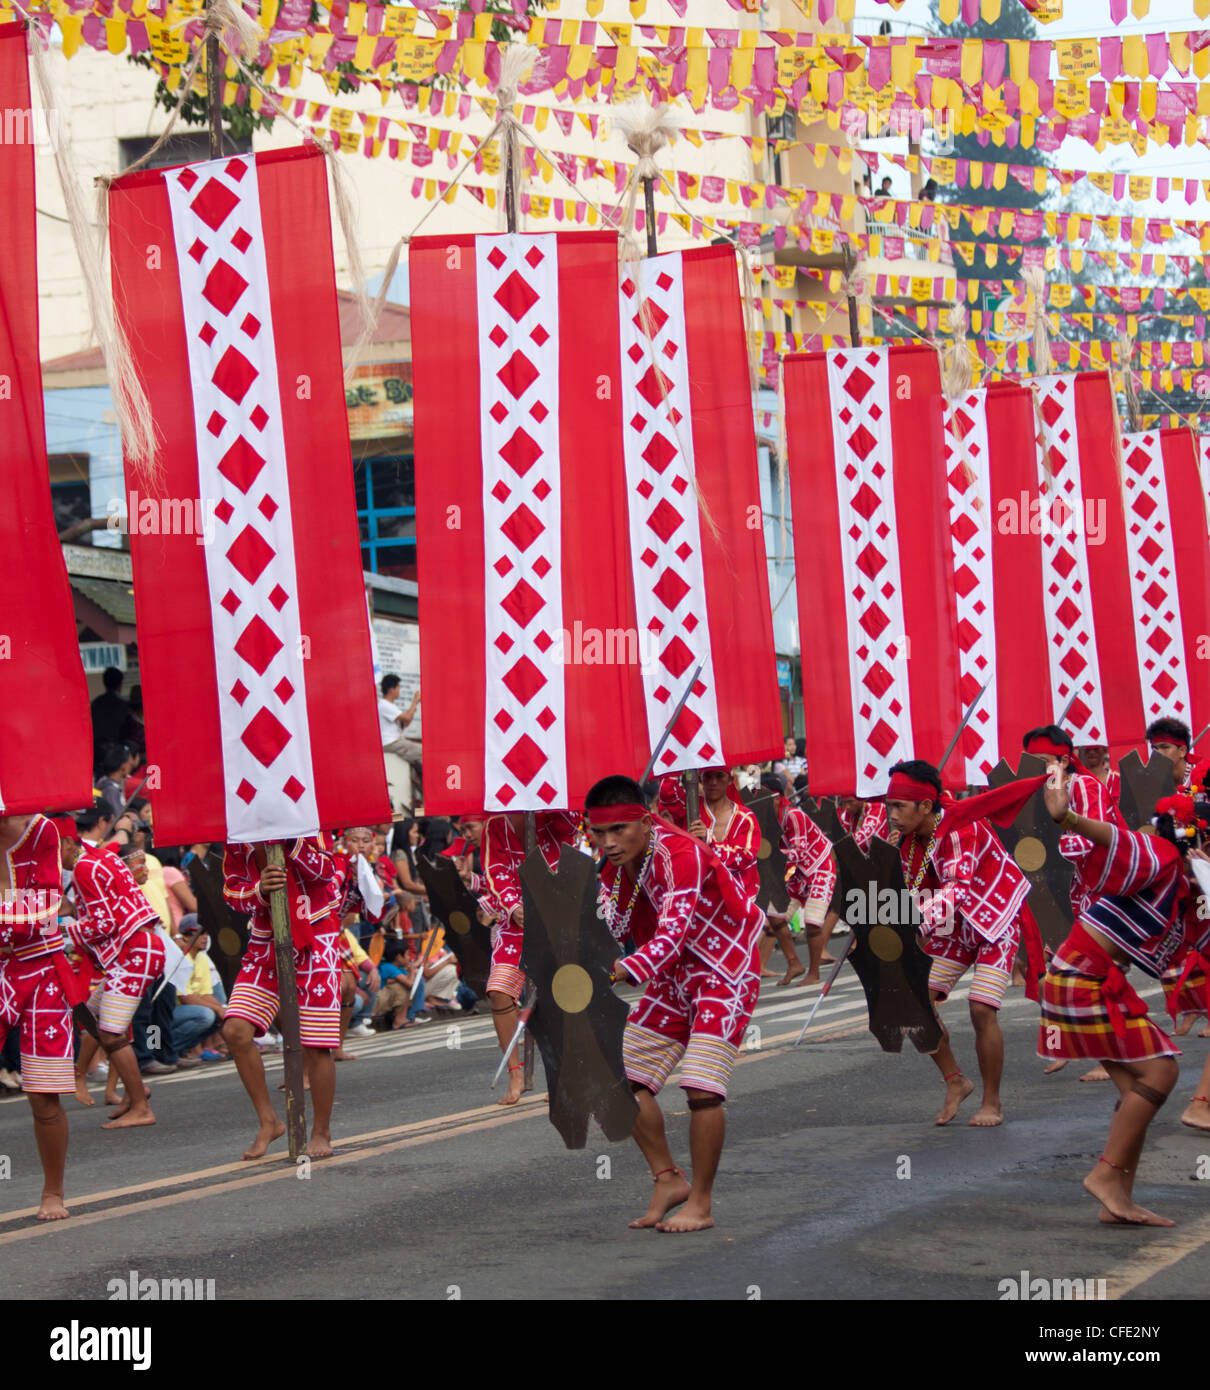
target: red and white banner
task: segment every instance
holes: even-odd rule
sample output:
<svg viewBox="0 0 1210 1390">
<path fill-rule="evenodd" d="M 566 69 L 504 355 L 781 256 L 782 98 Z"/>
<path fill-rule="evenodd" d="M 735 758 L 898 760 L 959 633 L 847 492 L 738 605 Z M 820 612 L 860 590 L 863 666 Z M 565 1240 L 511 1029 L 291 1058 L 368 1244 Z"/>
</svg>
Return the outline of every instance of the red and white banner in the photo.
<svg viewBox="0 0 1210 1390">
<path fill-rule="evenodd" d="M 616 235 L 602 233 L 420 237 L 411 243 L 410 262 L 414 361 L 416 476 L 426 810 L 442 812 L 504 808 L 518 810 L 578 808 L 590 784 L 608 773 L 639 774 L 646 760 L 639 645 L 628 556 L 625 476 L 622 462 Z"/>
<path fill-rule="evenodd" d="M 643 694 L 649 747 L 655 748 L 680 697 L 693 685 L 653 770 L 658 774 L 715 764 L 761 761 L 781 754 L 781 724 L 751 392 L 734 254 L 725 246 L 659 255 L 625 267 L 620 288 L 622 408 L 632 571 L 640 631 L 649 635 L 655 660 L 644 663 Z"/>
<path fill-rule="evenodd" d="M 1142 695 L 1132 626 L 1126 531 L 1119 477 L 1116 405 L 1108 375 L 1103 371 L 1043 376 L 1032 381 L 1039 422 L 1037 445 L 1037 487 L 1047 525 L 1042 527 L 1043 578 L 1042 597 L 1047 630 L 1052 702 L 1056 711 L 1068 710 L 1063 723 L 1077 745 L 1094 744 L 1127 747 L 1136 745 L 1144 727 Z"/>
<path fill-rule="evenodd" d="M 1210 435 L 1200 433 L 1197 437 L 1198 451 L 1198 459 L 1206 516 L 1207 534 L 1210 539 Z"/>
<path fill-rule="evenodd" d="M 33 132 L 24 23 L 0 25 L 0 107 L 6 128 L 0 143 L 0 205 L 4 210 L 5 237 L 0 260 L 0 462 L 4 483 L 4 504 L 0 509 L 0 643 L 0 813 L 17 814 L 51 808 L 73 809 L 92 805 L 92 734 L 87 686 L 81 660 L 73 605 L 51 505 L 40 367 Z"/>
<path fill-rule="evenodd" d="M 1027 386 L 1001 382 L 947 403 L 945 417 L 950 530 L 962 702 L 966 708 L 991 679 L 960 740 L 967 785 L 983 785 L 1002 756 L 1015 768 L 1026 730 L 1051 721 L 1061 710 L 1052 707 L 1042 592 L 1041 512 L 1034 447 L 1036 428 L 1032 395 Z"/>
<path fill-rule="evenodd" d="M 1134 635 L 1143 701 L 1141 727 L 1160 717 L 1175 717 L 1190 725 L 1195 733 L 1210 721 L 1210 542 L 1204 522 L 1204 491 L 1198 464 L 1197 437 L 1186 428 L 1124 433 L 1122 478 Z"/>
<path fill-rule="evenodd" d="M 150 476 L 127 472 L 138 629 L 149 760 L 158 769 L 157 836 L 164 842 L 281 839 L 352 823 L 379 823 L 390 816 L 381 745 L 369 684 L 372 674 L 340 353 L 326 173 L 320 152 L 305 148 L 132 173 L 110 189 L 110 224 L 115 297 L 150 403 L 160 445 Z"/>
<path fill-rule="evenodd" d="M 883 795 L 890 765 L 905 758 L 939 759 L 961 720 L 960 665 L 952 578 L 941 394 L 937 356 L 931 348 L 851 348 L 784 359 L 790 484 L 795 536 L 808 762 L 814 794 Z M 949 784 L 964 784 L 961 755 L 956 751 L 942 773 Z"/>
</svg>

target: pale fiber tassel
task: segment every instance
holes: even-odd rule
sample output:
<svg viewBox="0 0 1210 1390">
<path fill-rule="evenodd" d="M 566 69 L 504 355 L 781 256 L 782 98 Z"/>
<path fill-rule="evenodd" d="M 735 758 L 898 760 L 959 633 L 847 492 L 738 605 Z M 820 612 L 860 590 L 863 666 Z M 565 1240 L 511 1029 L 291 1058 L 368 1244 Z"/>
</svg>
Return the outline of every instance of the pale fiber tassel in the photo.
<svg viewBox="0 0 1210 1390">
<path fill-rule="evenodd" d="M 497 109 L 502 145 L 499 189 L 500 207 L 504 217 L 508 196 L 508 183 L 512 184 L 511 195 L 517 218 L 517 230 L 521 227 L 520 193 L 521 189 L 521 145 L 518 122 L 513 111 L 518 95 L 518 87 L 530 73 L 536 60 L 537 51 L 532 45 L 508 44 L 502 53 L 499 79 L 494 94 L 498 104 Z"/>
<path fill-rule="evenodd" d="M 1022 272 L 1022 280 L 1034 301 L 1032 339 L 1032 349 L 1034 361 L 1034 373 L 1039 376 L 1051 373 L 1053 366 L 1048 327 L 1046 321 L 1046 273 L 1041 267 L 1029 267 Z"/>
<path fill-rule="evenodd" d="M 943 390 L 951 401 L 960 398 L 970 391 L 972 383 L 972 368 L 966 339 L 967 317 L 965 309 L 960 306 L 951 311 L 952 341 L 943 348 L 941 356 L 941 375 Z"/>
<path fill-rule="evenodd" d="M 334 136 L 332 142 L 319 142 L 331 175 L 335 207 L 345 245 L 349 273 L 360 316 L 362 327 L 357 339 L 350 350 L 344 377 L 346 384 L 351 380 L 353 373 L 375 330 L 391 279 L 398 262 L 398 246 L 394 251 L 380 292 L 373 305 L 365 292 L 365 273 L 356 232 L 355 198 L 349 177 L 338 155 Z"/>
<path fill-rule="evenodd" d="M 619 108 L 612 116 L 612 127 L 625 138 L 628 148 L 638 156 L 627 184 L 628 195 L 623 214 L 622 227 L 624 258 L 637 258 L 645 254 L 645 246 L 638 238 L 636 226 L 637 202 L 645 179 L 658 180 L 660 172 L 655 162 L 655 154 L 669 146 L 679 132 L 680 127 L 667 104 L 656 106 L 639 98 Z"/>
<path fill-rule="evenodd" d="M 66 213 L 82 271 L 93 333 L 104 357 L 126 458 L 143 476 L 147 483 L 155 483 L 159 473 L 156 457 L 157 439 L 146 394 L 135 370 L 128 342 L 115 316 L 110 296 L 106 293 L 105 242 L 89 224 L 67 134 L 63 108 L 53 90 L 40 32 L 34 23 L 29 24 L 27 46 L 40 99 L 47 114 L 55 113 L 55 136 L 51 142 Z"/>
<path fill-rule="evenodd" d="M 1135 344 L 1133 338 L 1126 329 L 1119 329 L 1116 335 L 1119 361 L 1122 375 L 1123 391 L 1127 401 L 1129 422 L 1131 430 L 1135 430 L 1140 420 L 1140 406 L 1135 379 L 1131 367 Z"/>
</svg>

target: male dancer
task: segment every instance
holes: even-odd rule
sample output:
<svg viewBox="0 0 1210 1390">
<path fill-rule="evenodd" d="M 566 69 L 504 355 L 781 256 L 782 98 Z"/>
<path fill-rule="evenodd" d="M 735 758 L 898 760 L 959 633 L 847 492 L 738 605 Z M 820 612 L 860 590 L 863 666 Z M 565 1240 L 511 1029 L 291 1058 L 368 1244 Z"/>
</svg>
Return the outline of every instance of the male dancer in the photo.
<svg viewBox="0 0 1210 1390">
<path fill-rule="evenodd" d="M 672 1232 L 696 1231 L 712 1227 L 711 1195 L 725 1136 L 724 1106 L 730 1074 L 759 992 L 758 949 L 763 914 L 708 846 L 647 812 L 639 785 L 627 776 L 610 776 L 593 785 L 585 798 L 589 830 L 603 857 L 600 894 L 606 921 L 619 944 L 631 935 L 638 949 L 614 963 L 615 982 L 649 986 L 626 1023 L 623 1047 L 625 1069 L 640 1108 L 633 1135 L 650 1167 L 656 1185 L 647 1212 L 630 1226 Z M 690 1149 L 693 1173 L 691 1184 L 674 1163 L 656 1096 L 683 1057 L 682 1084 L 690 1112 Z"/>
<path fill-rule="evenodd" d="M 1162 718 L 1152 722 L 1147 728 L 1145 736 L 1152 753 L 1158 753 L 1172 762 L 1177 793 L 1190 791 L 1191 766 L 1189 760 L 1193 751 L 1191 747 L 1192 739 L 1189 727 L 1180 720 L 1173 718 Z"/>
<path fill-rule="evenodd" d="M 70 1214 L 64 1203 L 64 1177 L 68 1139 L 68 1120 L 59 1097 L 74 1091 L 72 1005 L 83 998 L 64 953 L 64 941 L 57 922 L 61 893 L 59 837 L 52 823 L 41 815 L 0 816 L 0 1046 L 12 1028 L 19 1029 L 22 1088 L 29 1098 L 44 1184 L 36 1219 L 40 1221 L 66 1219 Z"/>
<path fill-rule="evenodd" d="M 1111 766 L 1107 745 L 1086 745 L 1079 748 L 1078 753 L 1086 773 L 1095 778 L 1102 783 L 1115 803 L 1119 801 L 1121 786 L 1120 774 Z"/>
<path fill-rule="evenodd" d="M 234 909 L 250 913 L 248 945 L 229 999 L 223 1034 L 258 1117 L 258 1131 L 251 1146 L 242 1154 L 245 1160 L 258 1159 L 286 1131 L 270 1100 L 263 1063 L 254 1038 L 266 1032 L 278 1010 L 279 992 L 269 894 L 284 889 L 288 894 L 300 1021 L 300 1040 L 313 1102 L 313 1122 L 307 1153 L 310 1158 L 329 1157 L 332 1152 L 330 1128 L 336 1073 L 332 1052 L 339 1044 L 340 1006 L 337 951 L 337 884 L 332 855 L 322 835 L 297 838 L 287 847 L 284 868 L 262 863 L 263 846 L 227 844 L 224 860 L 224 896 Z"/>
<path fill-rule="evenodd" d="M 761 836 L 755 817 L 742 802 L 727 767 L 711 767 L 701 771 L 700 782 L 702 796 L 699 818 L 688 826 L 689 833 L 709 846 L 737 880 L 747 897 L 755 899 L 760 891 L 757 857 Z"/>
<path fill-rule="evenodd" d="M 95 808 L 78 813 L 75 822 L 83 845 L 72 874 L 78 916 L 69 920 L 67 930 L 75 948 L 105 976 L 87 1002 L 98 1020 L 99 1042 L 90 1036 L 82 1038 L 77 1066 L 76 1092 L 88 1104 L 86 1076 L 99 1045 L 124 1087 L 124 1101 L 101 1128 L 112 1129 L 155 1124 L 155 1119 L 129 1036 L 129 1026 L 150 983 L 162 973 L 165 961 L 164 945 L 156 930 L 160 915 L 136 883 L 129 868 L 113 846 L 105 845 L 115 819 L 105 802 L 99 802 Z"/>
<path fill-rule="evenodd" d="M 956 809 L 952 815 L 943 808 L 939 770 L 921 759 L 898 763 L 891 770 L 886 802 L 890 825 L 900 832 L 899 849 L 909 890 L 923 894 L 920 904 L 924 950 L 933 958 L 928 987 L 935 1005 L 944 1001 L 967 969 L 976 967 L 968 1000 L 983 1088 L 982 1104 L 969 1124 L 980 1127 L 999 1126 L 1003 1120 L 1000 1091 L 1004 1052 L 1003 1036 L 997 1017 L 1012 971 L 1022 932 L 1021 915 L 1030 884 L 984 820 L 965 821 Z M 943 1025 L 943 1041 L 933 1057 L 946 1083 L 946 1098 L 935 1124 L 947 1125 L 975 1086 L 959 1068 Z"/>
<path fill-rule="evenodd" d="M 876 836 L 886 838 L 888 831 L 886 808 L 882 802 L 864 801 L 852 795 L 838 798 L 838 818 L 843 829 L 850 834 L 863 854 L 867 852 L 870 841 Z"/>
<path fill-rule="evenodd" d="M 778 981 L 778 985 L 788 985 L 800 976 L 799 985 L 818 984 L 826 945 L 837 917 L 829 911 L 835 889 L 837 873 L 830 840 L 801 808 L 791 804 L 786 795 L 786 781 L 776 773 L 762 775 L 762 787 L 777 794 L 776 808 L 781 831 L 782 848 L 791 869 L 787 882 L 787 890 L 791 899 L 802 904 L 802 918 L 806 930 L 809 961 L 805 976 L 791 937 L 788 916 L 775 913 L 768 914 L 768 922 L 789 963 L 786 974 Z"/>
<path fill-rule="evenodd" d="M 1058 726 L 1048 725 L 1030 730 L 1023 738 L 1023 751 L 1043 757 L 1061 768 L 1073 811 L 1092 820 L 1111 822 L 1123 829 L 1128 829 L 1107 784 L 1090 775 L 1077 758 L 1071 737 Z M 1084 874 L 1084 863 L 1095 847 L 1090 840 L 1066 832 L 1060 838 L 1059 853 L 1072 864 L 1074 872 L 1070 893 L 1073 918 L 1077 918 L 1096 899 Z M 1110 1080 L 1110 1073 L 1099 1065 L 1081 1075 L 1080 1081 Z M 1050 1061 L 1043 1072 L 1048 1075 L 1063 1069 L 1067 1064 L 1065 1058 Z"/>
<path fill-rule="evenodd" d="M 518 1006 L 526 979 L 519 967 L 523 943 L 523 901 L 519 870 L 526 856 L 524 813 L 506 811 L 489 816 L 481 841 L 482 870 L 488 887 L 481 901 L 493 916 L 491 967 L 486 989 L 501 1050 L 507 1048 L 515 1032 L 519 1014 Z M 556 871 L 562 846 L 575 844 L 580 820 L 579 813 L 568 811 L 536 812 L 537 844 L 550 871 Z M 517 1104 L 523 1093 L 523 1070 L 516 1048 L 509 1062 L 509 1088 L 498 1104 L 508 1106 Z"/>
<path fill-rule="evenodd" d="M 1120 1094 L 1103 1154 L 1082 1184 L 1100 1202 L 1102 1223 L 1169 1227 L 1175 1223 L 1134 1203 L 1133 1186 L 1148 1126 L 1178 1081 L 1177 1049 L 1148 1016 L 1146 1006 L 1123 976 L 1132 962 L 1157 979 L 1183 941 L 1204 947 L 1207 926 L 1198 916 L 1199 891 L 1194 863 L 1210 868 L 1204 846 L 1210 803 L 1185 794 L 1164 799 L 1157 805 L 1156 834 L 1145 835 L 1075 814 L 1061 777 L 1052 776 L 1044 787 L 1047 810 L 1066 830 L 1086 837 L 1096 846 L 1086 871 L 1097 893 L 1094 902 L 1082 912 L 1065 944 L 1052 957 L 1043 985 L 1038 1055 L 1103 1059 Z M 1205 797 L 1207 764 L 1195 790 L 1198 797 Z"/>
</svg>

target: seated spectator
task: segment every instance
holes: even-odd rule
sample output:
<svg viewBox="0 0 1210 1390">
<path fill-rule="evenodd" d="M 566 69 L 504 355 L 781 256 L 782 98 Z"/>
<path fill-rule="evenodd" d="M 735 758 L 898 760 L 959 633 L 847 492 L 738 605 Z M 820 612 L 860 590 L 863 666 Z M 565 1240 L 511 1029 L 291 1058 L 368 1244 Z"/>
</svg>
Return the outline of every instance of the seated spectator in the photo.
<svg viewBox="0 0 1210 1390">
<path fill-rule="evenodd" d="M 180 934 L 187 955 L 193 962 L 193 970 L 187 983 L 178 993 L 172 1026 L 172 1044 L 180 1056 L 200 1055 L 203 1060 L 223 1060 L 229 1055 L 221 1034 L 222 1023 L 226 1016 L 226 994 L 220 978 L 206 952 L 209 942 L 207 933 L 199 928 L 195 914 L 188 914 L 182 919 Z"/>
<path fill-rule="evenodd" d="M 375 1001 L 373 1013 L 378 1019 L 390 1015 L 392 1031 L 429 1022 L 431 1017 L 425 1012 L 425 983 L 422 978 L 414 1000 L 410 996 L 419 962 L 410 943 L 402 940 L 387 941 L 379 971 L 382 987 Z"/>
</svg>

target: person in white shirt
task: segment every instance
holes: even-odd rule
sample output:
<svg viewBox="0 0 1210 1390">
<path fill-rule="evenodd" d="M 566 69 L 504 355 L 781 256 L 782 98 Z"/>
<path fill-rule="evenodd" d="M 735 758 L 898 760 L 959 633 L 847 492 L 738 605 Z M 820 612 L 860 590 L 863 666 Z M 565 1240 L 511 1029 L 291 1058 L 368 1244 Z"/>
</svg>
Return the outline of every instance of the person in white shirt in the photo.
<svg viewBox="0 0 1210 1390">
<path fill-rule="evenodd" d="M 405 737 L 403 732 L 414 717 L 419 704 L 420 694 L 417 689 L 408 708 L 402 711 L 397 702 L 402 682 L 397 675 L 387 674 L 381 678 L 378 710 L 388 784 L 393 808 L 400 815 L 407 815 L 411 809 L 413 776 L 419 776 L 421 756 L 421 742 Z"/>
</svg>

